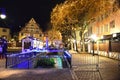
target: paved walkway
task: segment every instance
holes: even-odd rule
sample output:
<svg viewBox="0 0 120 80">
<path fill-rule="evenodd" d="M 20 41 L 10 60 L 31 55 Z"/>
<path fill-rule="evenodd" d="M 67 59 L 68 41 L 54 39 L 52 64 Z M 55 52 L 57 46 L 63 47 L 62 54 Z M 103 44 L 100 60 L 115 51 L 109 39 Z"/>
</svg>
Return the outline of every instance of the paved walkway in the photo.
<svg viewBox="0 0 120 80">
<path fill-rule="evenodd" d="M 72 78 L 70 70 L 66 68 L 64 69 L 48 68 L 50 69 L 8 69 L 10 68 L 6 69 L 4 68 L 5 64 L 5 58 L 4 60 L 0 60 L 0 66 L 1 64 L 0 69 L 0 80 L 73 80 L 73 78 Z"/>
<path fill-rule="evenodd" d="M 0 68 L 5 68 L 5 59 L 0 59 Z"/>
<path fill-rule="evenodd" d="M 80 53 L 78 54 L 74 51 L 70 51 L 72 55 L 72 64 L 73 66 L 71 70 L 67 69 L 28 69 L 30 70 L 23 69 L 17 70 L 19 69 L 7 69 L 3 68 L 5 65 L 5 60 L 0 60 L 0 80 L 120 80 L 120 71 L 118 67 L 118 61 L 104 57 L 98 56 L 97 55 L 93 56 L 89 54 Z M 97 65 L 99 66 L 99 71 L 97 66 Z"/>
<path fill-rule="evenodd" d="M 72 53 L 72 63 L 73 67 L 72 70 L 76 79 L 77 80 L 120 80 L 120 68 L 118 67 L 118 63 L 120 63 L 116 60 L 110 59 L 106 57 L 99 56 L 97 55 L 93 56 L 89 54 L 79 53 L 81 54 Z"/>
<path fill-rule="evenodd" d="M 22 70 L 24 69 L 20 70 L 6 69 L 2 69 L 2 71 L 0 71 L 0 80 L 73 80 L 71 76 L 69 75 L 71 75 L 68 69 L 40 69 L 26 70 Z"/>
</svg>

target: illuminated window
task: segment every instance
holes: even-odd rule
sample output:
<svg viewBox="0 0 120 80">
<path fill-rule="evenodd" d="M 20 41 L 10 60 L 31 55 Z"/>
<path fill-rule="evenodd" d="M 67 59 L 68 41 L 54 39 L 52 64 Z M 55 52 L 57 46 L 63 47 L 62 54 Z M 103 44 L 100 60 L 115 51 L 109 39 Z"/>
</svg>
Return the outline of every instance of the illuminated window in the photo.
<svg viewBox="0 0 120 80">
<path fill-rule="evenodd" d="M 101 35 L 104 31 L 104 26 L 101 26 L 100 29 L 100 33 Z"/>
<path fill-rule="evenodd" d="M 96 33 L 99 34 L 99 27 L 96 27 Z"/>
<path fill-rule="evenodd" d="M 104 32 L 108 32 L 108 24 L 105 24 L 104 27 Z"/>
</svg>

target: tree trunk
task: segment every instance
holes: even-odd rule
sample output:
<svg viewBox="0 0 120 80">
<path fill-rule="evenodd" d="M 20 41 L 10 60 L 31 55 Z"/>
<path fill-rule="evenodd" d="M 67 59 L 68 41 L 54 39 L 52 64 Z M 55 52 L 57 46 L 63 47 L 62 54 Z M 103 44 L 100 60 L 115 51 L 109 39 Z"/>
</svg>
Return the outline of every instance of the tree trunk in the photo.
<svg viewBox="0 0 120 80">
<path fill-rule="evenodd" d="M 82 42 L 82 52 L 85 52 L 85 43 L 83 39 Z"/>
</svg>

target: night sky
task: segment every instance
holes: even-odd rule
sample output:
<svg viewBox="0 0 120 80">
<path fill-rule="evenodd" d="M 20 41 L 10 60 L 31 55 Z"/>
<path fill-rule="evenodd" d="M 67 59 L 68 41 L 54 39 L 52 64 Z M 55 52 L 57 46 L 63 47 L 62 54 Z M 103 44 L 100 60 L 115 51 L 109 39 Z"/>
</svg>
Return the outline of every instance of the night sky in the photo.
<svg viewBox="0 0 120 80">
<path fill-rule="evenodd" d="M 33 17 L 36 21 L 41 27 L 44 30 L 46 30 L 47 26 L 48 22 L 49 24 L 50 18 L 50 14 L 53 7 L 55 7 L 55 5 L 61 3 L 65 1 L 63 0 L 0 0 L 0 8 L 4 8 L 6 9 L 6 13 L 7 17 L 4 21 L 4 24 L 5 22 L 7 26 L 8 25 L 12 30 L 12 32 L 16 32 L 15 33 L 19 31 L 20 30 L 19 26 L 23 27 L 25 26 L 25 22 L 26 23 Z"/>
</svg>

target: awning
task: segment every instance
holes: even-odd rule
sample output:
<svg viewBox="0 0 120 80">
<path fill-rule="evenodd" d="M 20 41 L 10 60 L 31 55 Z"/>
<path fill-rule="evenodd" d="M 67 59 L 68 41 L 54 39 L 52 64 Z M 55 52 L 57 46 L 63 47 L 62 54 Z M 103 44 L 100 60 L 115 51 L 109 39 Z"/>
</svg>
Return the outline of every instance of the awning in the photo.
<svg viewBox="0 0 120 80">
<path fill-rule="evenodd" d="M 102 40 L 110 40 L 113 39 L 111 40 L 116 39 L 120 38 L 120 33 L 112 33 L 114 34 L 104 35 L 103 34 L 103 39 L 99 39 Z"/>
</svg>

